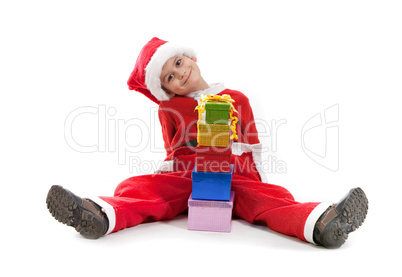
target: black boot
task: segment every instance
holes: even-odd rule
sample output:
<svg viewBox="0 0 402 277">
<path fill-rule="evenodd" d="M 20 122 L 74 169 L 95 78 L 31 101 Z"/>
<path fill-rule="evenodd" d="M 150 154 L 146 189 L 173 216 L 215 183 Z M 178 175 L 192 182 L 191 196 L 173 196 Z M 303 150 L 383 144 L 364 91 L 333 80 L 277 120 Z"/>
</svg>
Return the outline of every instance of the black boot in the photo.
<svg viewBox="0 0 402 277">
<path fill-rule="evenodd" d="M 91 239 L 96 239 L 104 235 L 107 231 L 109 226 L 109 222 L 106 214 L 102 212 L 101 207 L 89 199 L 81 198 L 60 186 L 55 185 L 51 187 L 48 193 L 46 201 L 49 211 L 55 219 L 62 223 L 75 228 L 75 230 L 85 237 Z"/>
<path fill-rule="evenodd" d="M 320 217 L 316 223 L 313 234 L 313 238 L 316 243 L 325 247 L 326 248 L 339 248 L 347 239 L 349 233 L 354 231 L 361 226 L 365 219 L 368 209 L 368 200 L 364 192 L 361 188 L 354 188 L 337 203 L 329 207 Z"/>
</svg>

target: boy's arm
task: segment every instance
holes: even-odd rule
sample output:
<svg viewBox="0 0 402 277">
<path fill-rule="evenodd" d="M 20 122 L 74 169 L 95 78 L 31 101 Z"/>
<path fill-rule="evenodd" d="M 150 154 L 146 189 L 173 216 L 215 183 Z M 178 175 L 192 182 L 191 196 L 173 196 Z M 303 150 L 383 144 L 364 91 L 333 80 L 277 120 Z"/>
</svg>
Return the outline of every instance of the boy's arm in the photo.
<svg viewBox="0 0 402 277">
<path fill-rule="evenodd" d="M 239 94 L 235 102 L 235 106 L 238 112 L 238 117 L 239 121 L 237 127 L 240 131 L 241 135 L 239 135 L 239 142 L 250 144 L 256 144 L 260 143 L 258 136 L 258 132 L 256 128 L 255 121 L 252 109 L 250 105 L 249 100 L 244 94 L 240 93 Z"/>
<path fill-rule="evenodd" d="M 176 133 L 176 129 L 175 127 L 173 118 L 172 118 L 168 108 L 164 107 L 161 105 L 159 106 L 158 115 L 159 119 L 162 129 L 162 134 L 164 142 L 164 146 L 166 150 L 168 156 L 172 151 L 172 145 L 173 137 L 174 137 Z"/>
</svg>

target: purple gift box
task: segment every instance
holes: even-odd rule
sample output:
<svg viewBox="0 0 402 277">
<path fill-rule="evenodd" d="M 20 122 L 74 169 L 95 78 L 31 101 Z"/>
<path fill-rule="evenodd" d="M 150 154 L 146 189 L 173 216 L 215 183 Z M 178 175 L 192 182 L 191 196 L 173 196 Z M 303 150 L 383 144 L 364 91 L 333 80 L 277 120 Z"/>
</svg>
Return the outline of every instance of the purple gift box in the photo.
<svg viewBox="0 0 402 277">
<path fill-rule="evenodd" d="M 188 212 L 188 229 L 191 230 L 205 231 L 226 232 L 230 232 L 231 230 L 232 213 L 234 196 L 233 190 L 230 194 L 230 201 L 199 200 L 193 199 L 191 194 L 188 203 L 189 207 Z"/>
</svg>

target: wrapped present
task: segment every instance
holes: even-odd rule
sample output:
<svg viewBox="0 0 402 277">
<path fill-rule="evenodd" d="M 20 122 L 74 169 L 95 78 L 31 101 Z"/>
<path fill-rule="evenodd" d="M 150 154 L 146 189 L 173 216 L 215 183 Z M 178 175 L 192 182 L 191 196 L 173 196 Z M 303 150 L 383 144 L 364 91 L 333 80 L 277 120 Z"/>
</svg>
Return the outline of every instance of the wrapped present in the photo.
<svg viewBox="0 0 402 277">
<path fill-rule="evenodd" d="M 230 103 L 226 102 L 216 101 L 206 101 L 205 104 L 205 109 L 206 113 L 205 120 L 207 124 L 228 124 L 229 122 L 229 111 L 231 107 Z"/>
<path fill-rule="evenodd" d="M 196 170 L 197 166 L 193 169 L 192 176 L 192 195 L 193 199 L 204 200 L 214 200 L 229 201 L 230 199 L 231 184 L 233 171 L 233 165 L 230 165 L 230 172 L 228 173 L 207 172 L 201 171 Z"/>
<path fill-rule="evenodd" d="M 211 124 L 221 124 L 223 125 L 229 122 L 232 133 L 229 139 L 238 139 L 236 128 L 236 125 L 239 119 L 233 114 L 237 112 L 233 104 L 235 102 L 228 93 L 223 95 L 201 95 L 200 104 L 194 110 L 198 110 L 198 114 L 199 118 L 198 122 L 200 123 L 202 119 L 202 116 L 206 110 L 208 105 L 209 115 L 207 115 L 206 123 Z M 228 120 L 230 117 L 230 121 Z M 228 116 L 228 118 L 225 117 Z"/>
<path fill-rule="evenodd" d="M 198 146 L 207 146 L 226 147 L 229 145 L 230 139 L 230 128 L 228 124 L 207 124 L 200 122 L 198 124 Z"/>
<path fill-rule="evenodd" d="M 231 145 L 227 147 L 222 147 L 200 146 L 196 147 L 196 171 L 219 172 L 226 172 L 226 173 L 230 172 L 230 161 L 232 152 Z"/>
<path fill-rule="evenodd" d="M 229 201 L 213 201 L 199 200 L 193 199 L 191 195 L 188 201 L 188 229 L 191 230 L 207 231 L 224 232 L 230 232 L 231 230 L 232 215 L 234 196 L 234 192 L 231 192 Z"/>
</svg>

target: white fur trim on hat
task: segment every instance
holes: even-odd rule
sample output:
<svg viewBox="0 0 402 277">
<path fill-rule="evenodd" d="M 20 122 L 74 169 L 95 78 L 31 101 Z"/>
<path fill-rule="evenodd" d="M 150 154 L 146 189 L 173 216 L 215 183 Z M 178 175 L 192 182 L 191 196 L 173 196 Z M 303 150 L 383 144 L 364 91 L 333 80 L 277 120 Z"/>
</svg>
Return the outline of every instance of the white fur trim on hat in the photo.
<svg viewBox="0 0 402 277">
<path fill-rule="evenodd" d="M 160 75 L 163 67 L 167 60 L 169 60 L 171 57 L 184 55 L 190 58 L 196 57 L 195 51 L 191 48 L 180 46 L 175 45 L 169 42 L 167 42 L 159 47 L 155 52 L 145 69 L 146 73 L 145 79 L 145 83 L 147 87 L 156 98 L 160 101 L 165 101 L 169 100 L 172 96 L 167 94 L 162 88 L 160 80 Z"/>
</svg>

